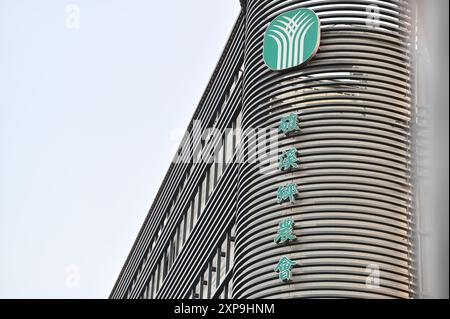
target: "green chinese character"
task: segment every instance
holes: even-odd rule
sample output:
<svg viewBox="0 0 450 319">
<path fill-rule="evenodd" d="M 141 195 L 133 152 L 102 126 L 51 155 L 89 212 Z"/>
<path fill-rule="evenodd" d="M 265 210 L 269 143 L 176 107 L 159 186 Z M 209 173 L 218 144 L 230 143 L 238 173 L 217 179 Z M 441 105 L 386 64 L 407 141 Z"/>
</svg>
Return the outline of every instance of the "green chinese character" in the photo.
<svg viewBox="0 0 450 319">
<path fill-rule="evenodd" d="M 292 112 L 289 116 L 285 117 L 282 118 L 279 127 L 279 132 L 287 134 L 291 132 L 293 132 L 299 130 L 297 114 L 293 113 Z"/>
<path fill-rule="evenodd" d="M 279 261 L 277 266 L 274 268 L 275 272 L 279 272 L 279 279 L 282 281 L 290 281 L 292 276 L 291 268 L 297 263 L 293 261 L 286 257 L 282 257 Z"/>
<path fill-rule="evenodd" d="M 297 185 L 292 183 L 293 184 L 288 184 L 285 186 L 281 186 L 278 188 L 277 197 L 278 203 L 281 203 L 287 200 L 290 200 L 291 204 L 295 202 L 295 197 L 298 193 L 298 190 Z"/>
<path fill-rule="evenodd" d="M 283 152 L 283 154 L 279 157 L 279 161 L 278 168 L 283 171 L 290 170 L 288 169 L 294 168 L 298 168 L 298 163 L 297 154 L 298 150 L 296 148 L 292 148 L 292 149 Z"/>
<path fill-rule="evenodd" d="M 293 233 L 294 220 L 292 218 L 288 218 L 283 220 L 279 223 L 279 227 L 277 236 L 274 238 L 274 242 L 277 243 L 284 243 L 287 241 L 292 241 L 296 239 L 296 237 Z"/>
</svg>

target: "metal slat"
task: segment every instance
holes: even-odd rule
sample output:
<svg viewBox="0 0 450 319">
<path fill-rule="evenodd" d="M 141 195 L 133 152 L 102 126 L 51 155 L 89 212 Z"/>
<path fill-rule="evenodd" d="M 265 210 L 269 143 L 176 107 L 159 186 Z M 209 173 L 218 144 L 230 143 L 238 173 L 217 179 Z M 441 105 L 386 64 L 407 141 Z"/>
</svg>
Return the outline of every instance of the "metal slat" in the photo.
<svg viewBox="0 0 450 319">
<path fill-rule="evenodd" d="M 406 298 L 412 297 L 411 229 L 410 138 L 412 87 L 410 43 L 411 15 L 407 1 L 375 1 L 380 8 L 381 28 L 371 28 L 365 25 L 366 7 L 371 1 L 341 1 L 323 0 L 299 1 L 247 0 L 246 5 L 246 52 L 243 100 L 243 118 L 244 134 L 251 134 L 253 127 L 277 128 L 281 117 L 293 112 L 299 113 L 301 131 L 288 137 L 277 135 L 279 150 L 267 153 L 254 142 L 247 144 L 243 152 L 249 152 L 251 159 L 262 158 L 258 163 L 242 165 L 240 172 L 241 187 L 238 205 L 233 296 L 239 298 Z M 269 22 L 281 13 L 299 7 L 312 8 L 322 20 L 322 41 L 318 54 L 307 66 L 287 72 L 272 72 L 264 65 L 262 57 L 263 34 Z M 280 247 L 273 242 L 279 221 L 289 215 L 295 220 L 297 241 Z M 299 151 L 299 168 L 286 173 L 277 170 L 277 162 L 280 152 L 295 146 Z M 280 258 L 285 255 L 298 263 L 293 269 L 294 281 L 282 284 L 273 269 Z M 295 182 L 300 190 L 295 203 L 278 204 L 276 198 L 277 187 L 289 182 Z M 372 289 L 366 285 L 367 276 L 366 267 L 375 263 L 380 269 L 380 288 Z"/>
</svg>

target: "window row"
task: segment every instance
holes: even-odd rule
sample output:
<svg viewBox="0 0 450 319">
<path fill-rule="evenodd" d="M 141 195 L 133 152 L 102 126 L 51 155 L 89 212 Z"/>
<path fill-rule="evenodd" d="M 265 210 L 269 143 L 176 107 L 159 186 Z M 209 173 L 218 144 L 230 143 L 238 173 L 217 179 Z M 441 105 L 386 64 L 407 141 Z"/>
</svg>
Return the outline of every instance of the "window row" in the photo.
<svg viewBox="0 0 450 319">
<path fill-rule="evenodd" d="M 184 213 L 178 226 L 177 230 L 170 241 L 175 243 L 168 245 L 165 253 L 170 254 L 167 250 L 172 250 L 173 259 L 176 257 L 201 213 L 213 189 L 217 183 L 239 144 L 242 136 L 241 135 L 242 113 L 238 112 L 230 126 L 223 134 L 218 147 L 214 153 L 214 162 L 210 164 L 208 170 L 203 178 L 202 182 L 198 185 L 196 194 L 192 199 L 188 211 Z M 180 196 L 186 189 L 186 184 L 195 166 L 191 166 L 191 169 L 186 172 L 182 179 L 184 181 L 179 187 L 173 199 L 169 209 L 152 240 L 146 252 L 130 285 L 127 294 L 127 298 L 133 290 L 141 275 L 142 270 L 149 259 L 161 235 L 164 228 L 167 224 L 168 218 L 173 210 Z M 233 81 L 229 88 L 228 92 L 225 96 L 224 101 L 219 107 L 215 118 L 218 119 L 223 111 L 225 111 L 228 98 L 236 88 L 243 75 L 243 65 L 233 77 Z M 163 267 L 161 273 L 163 278 L 166 275 Z M 170 258 L 167 258 L 170 267 Z M 164 263 L 162 257 L 160 263 Z"/>
<path fill-rule="evenodd" d="M 233 222 L 233 227 L 227 231 L 225 235 L 220 242 L 215 248 L 203 271 L 193 286 L 188 296 L 189 299 L 205 299 L 220 298 L 227 299 L 232 298 L 231 289 L 232 289 L 231 280 L 234 261 L 235 241 L 235 225 Z"/>
<path fill-rule="evenodd" d="M 239 145 L 240 141 L 241 122 L 242 116 L 240 112 L 233 120 L 231 128 L 226 130 L 222 136 L 222 143 L 219 144 L 216 158 L 213 163 L 209 164 L 202 178 L 196 187 L 196 191 L 192 196 L 187 209 L 181 214 L 175 230 L 171 237 L 167 241 L 166 246 L 157 267 L 152 273 L 150 280 L 152 287 L 147 289 L 142 296 L 145 298 L 153 298 L 158 291 L 171 266 L 182 249 L 197 221 L 203 212 L 207 202 L 226 168 L 229 164 Z M 156 245 L 156 241 L 160 236 L 163 228 L 167 222 L 166 218 L 154 241 L 152 246 Z M 149 250 L 146 259 L 150 257 L 151 250 Z M 137 275 L 136 280 L 139 278 L 140 270 Z"/>
</svg>

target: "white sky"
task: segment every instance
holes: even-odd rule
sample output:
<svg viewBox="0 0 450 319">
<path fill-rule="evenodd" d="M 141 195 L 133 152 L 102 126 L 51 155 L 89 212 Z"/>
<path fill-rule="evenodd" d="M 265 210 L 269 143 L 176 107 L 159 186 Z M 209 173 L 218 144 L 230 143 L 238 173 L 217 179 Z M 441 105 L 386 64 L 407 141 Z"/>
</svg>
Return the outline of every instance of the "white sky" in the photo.
<svg viewBox="0 0 450 319">
<path fill-rule="evenodd" d="M 144 0 L 0 0 L 0 298 L 107 298 L 152 202 L 181 138 L 213 70 L 240 9 L 238 0 L 178 0 L 166 1 Z M 66 5 L 75 3 L 80 10 L 80 29 L 67 28 Z M 78 269 L 80 277 L 79 288 L 70 288 L 76 275 Z"/>
</svg>

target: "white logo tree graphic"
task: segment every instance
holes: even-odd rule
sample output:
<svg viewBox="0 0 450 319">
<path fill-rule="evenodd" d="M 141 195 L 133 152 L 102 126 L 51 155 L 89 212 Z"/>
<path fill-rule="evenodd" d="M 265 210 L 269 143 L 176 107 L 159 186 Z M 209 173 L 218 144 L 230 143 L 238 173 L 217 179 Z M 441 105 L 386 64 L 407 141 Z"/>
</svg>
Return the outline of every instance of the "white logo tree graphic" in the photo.
<svg viewBox="0 0 450 319">
<path fill-rule="evenodd" d="M 275 41 L 277 50 L 277 69 L 279 70 L 291 68 L 304 63 L 309 58 L 310 52 L 306 52 L 305 43 L 307 40 L 308 33 L 310 30 L 316 32 L 319 25 L 315 28 L 311 28 L 316 24 L 318 24 L 318 19 L 314 12 L 310 10 L 301 9 L 292 16 L 282 15 L 277 18 L 271 25 L 267 32 L 267 37 L 272 39 Z"/>
</svg>

